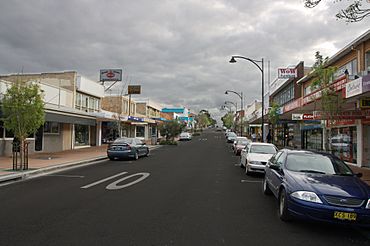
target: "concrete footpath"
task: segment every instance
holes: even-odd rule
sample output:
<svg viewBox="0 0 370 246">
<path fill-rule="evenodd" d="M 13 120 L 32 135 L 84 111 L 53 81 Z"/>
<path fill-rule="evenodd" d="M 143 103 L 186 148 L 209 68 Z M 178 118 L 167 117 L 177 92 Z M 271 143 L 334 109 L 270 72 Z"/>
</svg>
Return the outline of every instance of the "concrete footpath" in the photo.
<svg viewBox="0 0 370 246">
<path fill-rule="evenodd" d="M 107 144 L 102 146 L 97 146 L 52 153 L 39 153 L 33 154 L 29 156 L 29 169 L 22 171 L 13 171 L 13 161 L 12 157 L 0 157 L 0 183 L 5 182 L 16 180 L 24 179 L 44 173 L 49 172 L 60 170 L 67 168 L 97 161 L 107 159 L 106 148 L 107 150 Z M 150 149 L 158 148 L 160 145 L 149 145 Z"/>
</svg>

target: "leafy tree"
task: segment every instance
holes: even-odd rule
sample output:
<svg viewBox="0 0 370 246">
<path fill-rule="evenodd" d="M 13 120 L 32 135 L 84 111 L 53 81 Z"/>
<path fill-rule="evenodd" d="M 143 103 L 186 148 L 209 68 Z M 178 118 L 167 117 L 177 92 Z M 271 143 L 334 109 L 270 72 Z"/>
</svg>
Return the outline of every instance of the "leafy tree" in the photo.
<svg viewBox="0 0 370 246">
<path fill-rule="evenodd" d="M 184 130 L 185 126 L 186 125 L 182 124 L 176 120 L 171 120 L 173 121 L 164 122 L 163 124 L 159 125 L 159 130 L 161 133 L 161 135 L 165 136 L 165 137 L 167 141 L 169 140 L 173 141 L 176 136 L 177 136 Z"/>
<path fill-rule="evenodd" d="M 270 122 L 272 126 L 272 131 L 271 135 L 273 141 L 274 139 L 274 128 L 277 123 L 278 123 L 280 116 L 279 112 L 280 108 L 280 105 L 273 101 L 270 109 L 268 113 L 268 117 Z"/>
<path fill-rule="evenodd" d="M 229 112 L 225 114 L 221 119 L 223 123 L 224 126 L 229 129 L 233 126 L 234 122 L 233 123 L 234 119 L 233 113 Z"/>
<path fill-rule="evenodd" d="M 25 155 L 26 141 L 25 141 L 28 136 L 35 133 L 44 123 L 44 104 L 41 95 L 39 86 L 36 84 L 23 82 L 17 79 L 7 90 L 2 101 L 3 112 L 4 116 L 4 127 L 13 133 L 16 139 L 20 140 L 20 161 L 21 169 L 26 169 L 25 164 L 28 162 Z"/>
<path fill-rule="evenodd" d="M 339 13 L 335 14 L 338 19 L 342 19 L 346 21 L 347 22 L 358 22 L 369 16 L 370 16 L 370 8 L 362 8 L 362 3 L 365 1 L 361 0 L 353 0 L 351 4 L 346 8 L 345 9 L 341 9 Z M 307 8 L 313 8 L 317 6 L 323 0 L 305 0 L 304 3 Z M 335 0 L 335 2 L 340 2 L 343 0 Z"/>
<path fill-rule="evenodd" d="M 324 59 L 321 54 L 317 51 L 315 55 L 316 61 L 312 68 L 314 68 L 313 72 L 314 80 L 311 85 L 311 90 L 319 89 L 321 92 L 321 104 L 322 114 L 324 118 L 328 121 L 329 129 L 328 136 L 332 135 L 331 134 L 331 128 L 333 121 L 335 113 L 336 114 L 341 110 L 341 106 L 343 102 L 342 97 L 337 93 L 332 85 L 334 74 L 337 69 L 336 67 L 330 66 L 327 65 L 328 57 Z M 326 129 L 326 127 L 323 128 Z"/>
<path fill-rule="evenodd" d="M 211 117 L 210 113 L 206 110 L 201 110 L 197 116 L 196 118 L 198 126 L 198 127 L 202 128 L 207 127 L 211 125 L 216 125 L 217 121 L 212 118 Z"/>
</svg>

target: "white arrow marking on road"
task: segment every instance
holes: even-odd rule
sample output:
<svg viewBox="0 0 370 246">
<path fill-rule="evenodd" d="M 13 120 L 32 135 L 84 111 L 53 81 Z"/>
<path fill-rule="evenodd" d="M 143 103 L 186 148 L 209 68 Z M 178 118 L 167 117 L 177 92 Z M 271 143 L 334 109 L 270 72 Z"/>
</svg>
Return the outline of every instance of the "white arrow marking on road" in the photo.
<svg viewBox="0 0 370 246">
<path fill-rule="evenodd" d="M 106 189 L 111 190 L 116 190 L 128 187 L 137 183 L 147 178 L 150 174 L 148 173 L 138 173 L 131 175 L 118 180 L 112 183 L 107 186 L 106 185 Z M 142 176 L 142 177 L 134 181 L 127 184 L 121 185 L 116 185 L 119 183 L 125 180 L 136 176 Z"/>
<path fill-rule="evenodd" d="M 247 183 L 262 183 L 262 181 L 248 180 L 241 180 L 242 183 L 246 182 Z"/>
<path fill-rule="evenodd" d="M 46 176 L 53 177 L 60 177 L 75 178 L 84 178 L 84 176 L 76 175 L 48 175 Z"/>
<path fill-rule="evenodd" d="M 127 174 L 127 172 L 124 172 L 120 173 L 116 175 L 111 176 L 102 180 L 98 181 L 88 185 L 81 187 L 82 189 L 86 189 L 91 187 L 102 183 L 115 178 L 119 176 L 121 176 L 125 174 Z"/>
</svg>

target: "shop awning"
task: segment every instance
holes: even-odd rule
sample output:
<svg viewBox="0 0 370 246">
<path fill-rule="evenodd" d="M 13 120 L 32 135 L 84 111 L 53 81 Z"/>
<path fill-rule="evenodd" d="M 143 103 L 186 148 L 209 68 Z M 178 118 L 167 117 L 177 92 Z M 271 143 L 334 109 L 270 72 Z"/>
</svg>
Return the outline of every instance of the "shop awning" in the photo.
<svg viewBox="0 0 370 246">
<path fill-rule="evenodd" d="M 75 124 L 86 125 L 95 126 L 96 124 L 96 119 L 92 117 L 87 117 L 75 115 L 65 114 L 60 114 L 48 112 L 46 112 L 45 115 L 45 121 L 49 121 L 61 123 L 66 123 Z"/>
</svg>

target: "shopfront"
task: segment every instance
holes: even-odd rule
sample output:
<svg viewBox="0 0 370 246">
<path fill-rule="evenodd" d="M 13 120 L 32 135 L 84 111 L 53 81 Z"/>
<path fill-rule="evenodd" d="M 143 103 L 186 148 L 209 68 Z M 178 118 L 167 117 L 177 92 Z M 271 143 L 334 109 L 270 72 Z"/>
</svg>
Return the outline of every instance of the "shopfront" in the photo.
<svg viewBox="0 0 370 246">
<path fill-rule="evenodd" d="M 322 150 L 323 148 L 323 130 L 321 126 L 322 125 L 312 124 L 313 125 L 308 124 L 304 124 L 301 129 L 301 131 L 302 149 L 313 150 Z"/>
<path fill-rule="evenodd" d="M 328 142 L 330 146 L 330 151 L 335 155 L 341 159 L 345 161 L 353 163 L 357 163 L 357 130 L 354 119 L 352 120 L 337 120 L 331 125 L 335 125 L 336 127 L 331 128 L 331 134 Z"/>
<path fill-rule="evenodd" d="M 363 142 L 362 161 L 362 166 L 370 168 L 370 119 L 363 119 L 361 123 L 363 128 L 362 140 Z"/>
<path fill-rule="evenodd" d="M 74 131 L 75 135 L 74 140 L 74 146 L 76 147 L 89 146 L 90 144 L 90 127 L 89 125 L 85 125 L 75 124 L 74 127 Z"/>
</svg>

